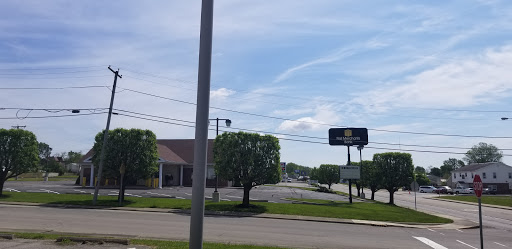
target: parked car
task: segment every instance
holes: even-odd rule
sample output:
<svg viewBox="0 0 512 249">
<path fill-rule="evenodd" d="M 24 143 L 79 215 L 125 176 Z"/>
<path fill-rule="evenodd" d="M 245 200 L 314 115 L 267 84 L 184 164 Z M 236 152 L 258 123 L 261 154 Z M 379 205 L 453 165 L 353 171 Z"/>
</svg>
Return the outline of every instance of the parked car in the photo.
<svg viewBox="0 0 512 249">
<path fill-rule="evenodd" d="M 453 189 L 454 193 L 457 194 L 473 194 L 474 192 L 473 188 L 465 188 L 461 187 L 457 187 Z"/>
<path fill-rule="evenodd" d="M 454 194 L 453 189 L 452 189 L 448 186 L 440 186 L 433 192 L 440 194 Z"/>
<path fill-rule="evenodd" d="M 496 195 L 497 193 L 497 191 L 493 189 L 487 188 L 483 188 L 482 193 L 483 194 L 491 194 Z"/>
<path fill-rule="evenodd" d="M 287 181 L 288 182 L 292 183 L 290 182 L 292 182 L 292 178 L 288 178 Z"/>
<path fill-rule="evenodd" d="M 420 186 L 419 191 L 421 193 L 433 193 L 436 189 L 435 187 L 431 186 Z"/>
</svg>

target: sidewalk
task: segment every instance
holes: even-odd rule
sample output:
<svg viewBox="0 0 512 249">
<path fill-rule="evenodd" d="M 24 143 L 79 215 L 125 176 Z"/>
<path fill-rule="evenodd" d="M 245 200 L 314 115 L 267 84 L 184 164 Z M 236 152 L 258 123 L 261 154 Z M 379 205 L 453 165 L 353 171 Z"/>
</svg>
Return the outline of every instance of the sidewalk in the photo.
<svg viewBox="0 0 512 249">
<path fill-rule="evenodd" d="M 449 224 L 427 223 L 403 223 L 363 220 L 345 219 L 320 217 L 270 214 L 260 214 L 223 211 L 211 211 L 205 210 L 205 216 L 224 216 L 247 217 L 256 218 L 277 219 L 292 220 L 316 222 L 321 222 L 345 224 L 368 225 L 372 226 L 391 227 L 418 228 L 445 229 L 464 229 L 477 228 L 478 224 L 465 220 L 453 217 L 443 216 L 443 217 L 451 219 L 455 222 Z M 171 213 L 179 213 L 190 214 L 190 210 L 171 209 L 151 208 L 114 207 L 88 206 L 75 205 L 53 204 L 28 203 L 24 202 L 0 202 L 0 204 L 8 205 L 33 206 L 67 208 L 82 209 L 95 209 L 110 210 L 129 211 L 148 212 Z"/>
<path fill-rule="evenodd" d="M 445 199 L 434 197 L 430 197 L 429 199 L 441 201 L 451 202 L 465 204 L 478 206 L 478 203 L 462 201 L 455 200 Z M 482 203 L 481 205 L 484 207 L 498 208 L 499 209 L 512 210 L 512 207 L 502 206 L 498 205 L 486 204 Z"/>
</svg>

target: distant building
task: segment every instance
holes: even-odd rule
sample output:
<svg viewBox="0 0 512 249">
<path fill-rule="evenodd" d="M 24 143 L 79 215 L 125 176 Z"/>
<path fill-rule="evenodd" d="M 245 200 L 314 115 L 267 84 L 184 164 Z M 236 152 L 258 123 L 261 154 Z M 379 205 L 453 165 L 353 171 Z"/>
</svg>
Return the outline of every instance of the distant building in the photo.
<svg viewBox="0 0 512 249">
<path fill-rule="evenodd" d="M 511 193 L 512 185 L 512 167 L 503 163 L 499 162 L 491 162 L 487 163 L 481 163 L 471 164 L 455 170 L 451 174 L 451 181 L 452 179 L 451 187 L 455 187 L 459 186 L 464 187 L 473 187 L 473 181 L 476 174 L 480 175 L 484 188 L 488 188 L 492 190 L 496 190 L 498 194 L 506 194 Z"/>
</svg>

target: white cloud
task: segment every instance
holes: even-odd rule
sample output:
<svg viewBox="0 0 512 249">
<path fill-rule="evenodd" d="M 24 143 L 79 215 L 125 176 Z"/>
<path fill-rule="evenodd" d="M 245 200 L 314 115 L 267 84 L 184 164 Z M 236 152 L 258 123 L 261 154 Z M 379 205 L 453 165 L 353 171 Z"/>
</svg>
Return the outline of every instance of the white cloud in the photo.
<svg viewBox="0 0 512 249">
<path fill-rule="evenodd" d="M 389 85 L 384 88 L 373 90 L 366 94 L 369 98 L 363 104 L 388 107 L 397 106 L 436 107 L 459 107 L 476 106 L 481 104 L 493 102 L 497 99 L 510 95 L 510 90 L 512 90 L 512 72 L 510 69 L 512 66 L 512 46 L 506 46 L 499 49 L 489 50 L 480 56 L 466 59 L 459 59 L 443 65 L 438 66 L 432 69 L 421 72 L 405 79 L 406 83 L 396 86 Z"/>
<path fill-rule="evenodd" d="M 333 106 L 329 105 L 321 105 L 316 107 L 314 111 L 315 115 L 311 117 L 304 117 L 294 120 L 286 120 L 280 124 L 277 130 L 284 131 L 291 131 L 296 132 L 300 131 L 317 130 L 325 129 L 329 124 L 336 124 L 341 118 L 339 114 L 336 111 Z"/>
<path fill-rule="evenodd" d="M 235 91 L 229 89 L 223 88 L 221 88 L 216 90 L 210 91 L 210 97 L 213 99 L 218 99 L 222 100 L 236 93 L 235 92 Z"/>
</svg>

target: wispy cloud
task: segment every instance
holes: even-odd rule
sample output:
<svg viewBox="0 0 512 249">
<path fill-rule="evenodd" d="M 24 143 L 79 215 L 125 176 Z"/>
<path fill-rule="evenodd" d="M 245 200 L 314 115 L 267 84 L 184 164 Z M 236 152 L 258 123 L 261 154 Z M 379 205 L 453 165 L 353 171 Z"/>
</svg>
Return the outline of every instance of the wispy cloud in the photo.
<svg viewBox="0 0 512 249">
<path fill-rule="evenodd" d="M 210 91 L 210 97 L 213 99 L 211 100 L 219 99 L 217 100 L 222 100 L 236 93 L 234 92 L 236 91 L 225 88 L 221 88 L 216 90 Z"/>
</svg>

